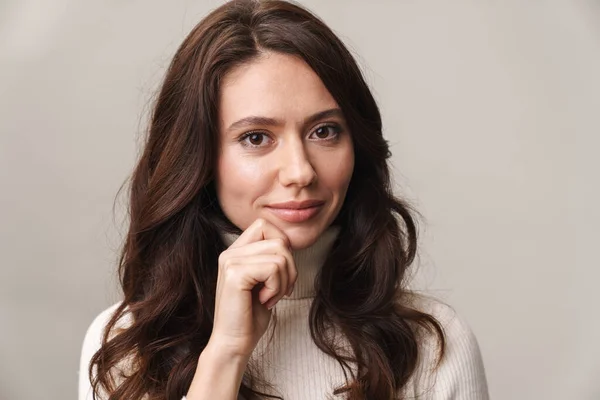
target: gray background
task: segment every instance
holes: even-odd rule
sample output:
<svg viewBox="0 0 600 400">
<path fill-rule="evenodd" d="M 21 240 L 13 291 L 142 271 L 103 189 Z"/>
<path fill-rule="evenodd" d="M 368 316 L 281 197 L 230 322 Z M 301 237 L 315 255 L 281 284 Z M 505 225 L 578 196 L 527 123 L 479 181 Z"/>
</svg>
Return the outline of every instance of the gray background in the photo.
<svg viewBox="0 0 600 400">
<path fill-rule="evenodd" d="M 493 399 L 600 399 L 600 348 L 598 231 L 600 194 L 598 172 L 600 89 L 600 6 L 598 1 L 444 1 L 307 1 L 302 2 L 319 14 L 356 53 L 383 111 L 385 134 L 392 144 L 397 191 L 415 201 L 427 220 L 422 226 L 419 284 L 452 304 L 470 323 L 480 340 Z M 220 1 L 150 1 L 2 0 L 0 8 L 0 399 L 75 399 L 80 347 L 87 326 L 98 312 L 118 300 L 114 263 L 123 233 L 123 196 L 118 199 L 115 218 L 111 209 L 118 189 L 133 167 L 151 96 L 176 48 L 195 23 Z"/>
</svg>

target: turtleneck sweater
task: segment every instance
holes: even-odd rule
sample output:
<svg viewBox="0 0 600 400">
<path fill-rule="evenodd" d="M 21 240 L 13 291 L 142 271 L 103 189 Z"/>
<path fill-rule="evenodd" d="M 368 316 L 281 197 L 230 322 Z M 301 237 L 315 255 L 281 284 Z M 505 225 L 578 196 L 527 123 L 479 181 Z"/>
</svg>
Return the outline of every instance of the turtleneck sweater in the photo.
<svg viewBox="0 0 600 400">
<path fill-rule="evenodd" d="M 343 369 L 335 359 L 322 352 L 313 341 L 310 332 L 308 315 L 315 295 L 315 278 L 340 231 L 338 227 L 332 226 L 326 230 L 314 244 L 305 249 L 293 251 L 293 256 L 298 272 L 298 277 L 291 296 L 282 298 L 273 308 L 276 318 L 272 318 L 266 333 L 259 341 L 250 358 L 251 365 L 261 372 L 261 377 L 272 387 L 266 392 L 279 395 L 286 400 L 344 399 L 344 395 L 334 396 L 333 391 L 347 383 Z M 436 369 L 438 347 L 437 338 L 431 334 L 420 336 L 418 368 L 400 394 L 406 399 L 435 400 L 488 400 L 488 389 L 480 350 L 476 339 L 468 324 L 450 307 L 442 302 L 423 295 L 409 296 L 411 306 L 435 317 L 441 324 L 444 330 L 446 345 L 444 356 Z M 80 365 L 79 388 L 79 400 L 92 400 L 87 370 L 91 356 L 100 348 L 102 330 L 119 304 L 115 304 L 98 315 L 89 327 L 84 340 Z M 221 233 L 225 243 L 229 247 L 239 236 L 229 233 Z M 348 343 L 341 343 L 343 348 L 349 349 Z"/>
</svg>

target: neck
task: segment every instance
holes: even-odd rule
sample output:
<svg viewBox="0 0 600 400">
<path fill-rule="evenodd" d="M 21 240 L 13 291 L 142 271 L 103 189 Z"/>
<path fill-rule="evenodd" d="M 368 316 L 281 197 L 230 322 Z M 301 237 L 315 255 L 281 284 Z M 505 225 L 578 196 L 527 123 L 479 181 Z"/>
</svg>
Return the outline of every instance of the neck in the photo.
<svg viewBox="0 0 600 400">
<path fill-rule="evenodd" d="M 292 253 L 298 273 L 298 277 L 292 295 L 288 299 L 299 299 L 313 297 L 315 296 L 315 279 L 333 245 L 333 244 L 339 233 L 339 226 L 329 226 L 319 237 L 315 243 L 305 249 L 293 251 Z M 239 236 L 239 235 L 222 231 L 221 236 L 225 244 L 228 248 Z"/>
</svg>

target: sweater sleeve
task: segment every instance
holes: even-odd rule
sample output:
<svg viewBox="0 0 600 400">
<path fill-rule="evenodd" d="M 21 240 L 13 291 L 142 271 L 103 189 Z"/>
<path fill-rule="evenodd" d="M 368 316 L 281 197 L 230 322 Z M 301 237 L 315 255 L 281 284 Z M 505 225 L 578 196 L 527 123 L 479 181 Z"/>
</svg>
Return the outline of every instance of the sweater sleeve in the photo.
<svg viewBox="0 0 600 400">
<path fill-rule="evenodd" d="M 445 327 L 447 342 L 447 352 L 439 368 L 438 376 L 439 394 L 434 395 L 434 400 L 488 400 L 489 396 L 483 361 L 477 339 L 466 321 L 456 315 Z"/>
<path fill-rule="evenodd" d="M 78 397 L 79 400 L 93 400 L 92 389 L 88 372 L 89 365 L 92 357 L 99 349 L 101 345 L 102 335 L 105 327 L 115 311 L 119 304 L 115 304 L 102 312 L 95 318 L 88 328 L 84 338 L 81 352 L 79 372 Z M 105 400 L 106 396 L 96 394 L 96 400 Z"/>
<path fill-rule="evenodd" d="M 462 318 L 449 306 L 440 302 L 432 300 L 423 310 L 434 316 L 441 324 L 444 330 L 446 343 L 445 353 L 437 369 L 433 367 L 437 359 L 437 343 L 432 337 L 424 343 L 423 358 L 416 376 L 416 384 L 415 391 L 427 400 L 489 400 L 487 381 L 481 352 L 476 337 L 467 322 Z"/>
<path fill-rule="evenodd" d="M 103 311 L 95 318 L 88 328 L 84 338 L 81 352 L 79 372 L 78 396 L 78 400 L 94 400 L 88 370 L 92 356 L 99 350 L 101 345 L 103 332 L 109 321 L 120 304 L 118 303 Z M 107 393 L 96 393 L 96 400 L 104 400 L 108 399 Z M 185 396 L 181 399 L 186 400 Z"/>
</svg>

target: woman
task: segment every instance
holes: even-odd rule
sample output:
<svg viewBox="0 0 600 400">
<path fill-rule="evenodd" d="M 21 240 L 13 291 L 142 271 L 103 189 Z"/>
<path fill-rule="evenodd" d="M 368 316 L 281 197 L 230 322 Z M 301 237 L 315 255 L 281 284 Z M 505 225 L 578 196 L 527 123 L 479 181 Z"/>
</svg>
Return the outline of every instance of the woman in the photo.
<svg viewBox="0 0 600 400">
<path fill-rule="evenodd" d="M 487 387 L 477 342 L 468 327 L 444 304 L 411 293 L 406 287 L 406 273 L 416 254 L 417 238 L 412 208 L 393 196 L 387 161 L 390 154 L 382 133 L 381 118 L 376 104 L 352 56 L 331 30 L 307 10 L 283 1 L 242 1 L 228 2 L 203 19 L 186 38 L 172 60 L 154 108 L 147 141 L 131 182 L 130 226 L 119 265 L 124 300 L 100 314 L 90 326 L 83 345 L 80 378 L 80 399 L 237 399 L 282 398 L 287 399 L 487 399 Z"/>
</svg>

